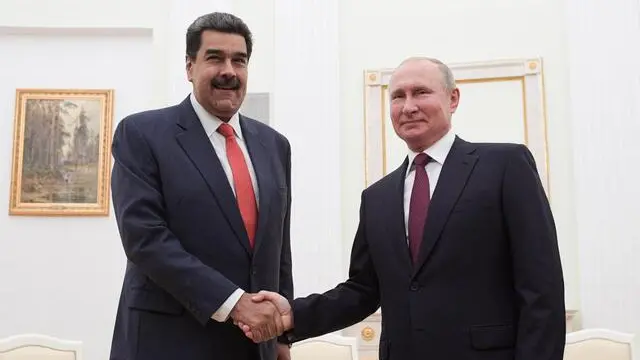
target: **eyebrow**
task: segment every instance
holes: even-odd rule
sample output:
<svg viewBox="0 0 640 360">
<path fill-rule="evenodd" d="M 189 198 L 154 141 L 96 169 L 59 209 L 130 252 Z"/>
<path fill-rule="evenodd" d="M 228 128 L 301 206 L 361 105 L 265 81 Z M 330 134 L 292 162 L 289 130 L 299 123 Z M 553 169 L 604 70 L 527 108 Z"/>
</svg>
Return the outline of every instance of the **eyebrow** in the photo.
<svg viewBox="0 0 640 360">
<path fill-rule="evenodd" d="M 208 49 L 205 51 L 205 55 L 226 55 L 226 52 L 223 51 L 219 49 Z M 236 52 L 231 55 L 234 57 L 241 57 L 246 59 L 248 57 L 246 53 L 244 52 Z"/>
<path fill-rule="evenodd" d="M 390 93 L 391 96 L 403 94 L 407 92 L 412 92 L 420 90 L 429 92 L 433 92 L 434 91 L 431 87 L 423 85 L 411 85 L 408 90 L 401 88 L 396 89 Z"/>
<path fill-rule="evenodd" d="M 397 96 L 401 95 L 406 94 L 407 91 L 405 89 L 401 88 L 398 88 L 389 93 L 389 95 L 390 97 Z M 412 91 L 411 89 L 410 91 Z"/>
</svg>

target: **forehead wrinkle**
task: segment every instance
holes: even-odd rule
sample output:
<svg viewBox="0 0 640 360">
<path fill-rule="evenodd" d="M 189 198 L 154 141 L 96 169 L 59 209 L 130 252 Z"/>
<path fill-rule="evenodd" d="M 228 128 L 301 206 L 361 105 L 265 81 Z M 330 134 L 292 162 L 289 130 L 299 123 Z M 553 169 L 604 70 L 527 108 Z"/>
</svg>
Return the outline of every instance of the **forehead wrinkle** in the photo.
<svg viewBox="0 0 640 360">
<path fill-rule="evenodd" d="M 390 79 L 389 86 L 389 90 L 393 92 L 401 90 L 404 91 L 409 91 L 422 88 L 425 89 L 434 90 L 434 81 L 424 73 L 420 73 L 412 76 L 405 76 L 398 78 Z"/>
</svg>

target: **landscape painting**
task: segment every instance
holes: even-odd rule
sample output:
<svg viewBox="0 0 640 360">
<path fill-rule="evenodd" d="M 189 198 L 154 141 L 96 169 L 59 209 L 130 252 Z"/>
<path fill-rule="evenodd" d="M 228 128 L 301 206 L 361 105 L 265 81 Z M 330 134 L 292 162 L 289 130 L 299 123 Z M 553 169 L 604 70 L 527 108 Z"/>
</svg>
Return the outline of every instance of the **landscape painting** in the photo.
<svg viewBox="0 0 640 360">
<path fill-rule="evenodd" d="M 16 92 L 16 103 L 13 152 L 13 163 L 9 214 L 14 215 L 39 215 L 50 216 L 73 215 L 109 215 L 109 178 L 111 162 L 110 147 L 112 132 L 113 90 L 71 90 L 19 89 Z"/>
</svg>

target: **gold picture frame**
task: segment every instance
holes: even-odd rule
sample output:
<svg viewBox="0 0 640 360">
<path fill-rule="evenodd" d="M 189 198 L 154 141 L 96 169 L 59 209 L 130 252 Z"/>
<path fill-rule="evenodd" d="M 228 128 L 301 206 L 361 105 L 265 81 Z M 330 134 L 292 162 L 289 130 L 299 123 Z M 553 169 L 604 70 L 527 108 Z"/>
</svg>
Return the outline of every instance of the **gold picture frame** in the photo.
<svg viewBox="0 0 640 360">
<path fill-rule="evenodd" d="M 13 151 L 9 214 L 27 216 L 109 216 L 109 191 L 111 160 L 110 152 L 112 132 L 114 91 L 110 89 L 16 89 Z"/>
</svg>

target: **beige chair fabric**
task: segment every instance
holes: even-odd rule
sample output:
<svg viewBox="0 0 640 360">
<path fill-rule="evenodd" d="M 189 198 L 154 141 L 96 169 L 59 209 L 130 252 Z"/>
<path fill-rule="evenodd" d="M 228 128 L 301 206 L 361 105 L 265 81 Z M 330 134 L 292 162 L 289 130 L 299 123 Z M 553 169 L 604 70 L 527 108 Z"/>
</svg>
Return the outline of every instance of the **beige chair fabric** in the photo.
<svg viewBox="0 0 640 360">
<path fill-rule="evenodd" d="M 291 353 L 292 360 L 358 360 L 356 339 L 337 335 L 330 334 L 319 337 L 309 339 L 296 343 L 292 346 Z"/>
<path fill-rule="evenodd" d="M 566 342 L 564 360 L 633 360 L 633 335 L 604 329 L 586 329 L 568 333 L 566 337 Z"/>
<path fill-rule="evenodd" d="M 25 334 L 8 337 L 10 338 L 0 339 L 0 360 L 82 360 L 82 343 L 78 341 L 71 341 L 59 339 L 45 335 L 33 334 Z"/>
</svg>

